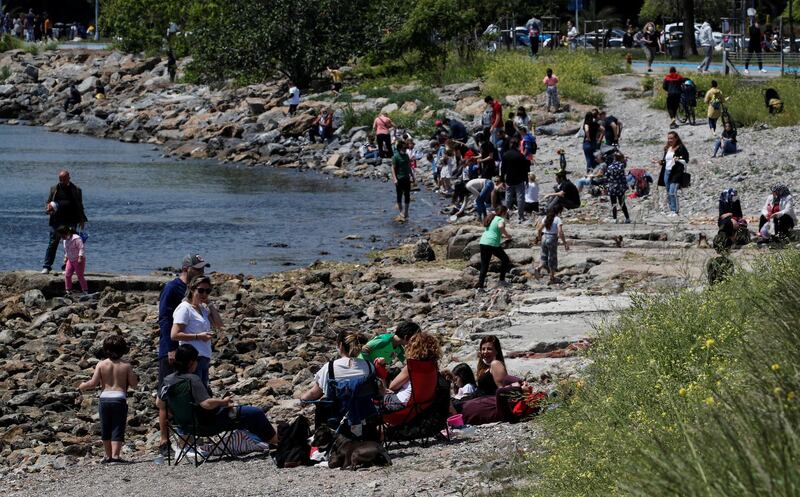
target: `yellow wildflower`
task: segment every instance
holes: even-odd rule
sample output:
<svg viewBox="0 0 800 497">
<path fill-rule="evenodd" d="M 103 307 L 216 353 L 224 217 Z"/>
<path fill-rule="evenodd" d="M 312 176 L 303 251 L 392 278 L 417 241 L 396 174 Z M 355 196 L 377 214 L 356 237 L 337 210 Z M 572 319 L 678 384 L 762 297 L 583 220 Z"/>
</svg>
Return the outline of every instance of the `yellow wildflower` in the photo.
<svg viewBox="0 0 800 497">
<path fill-rule="evenodd" d="M 687 392 L 686 388 L 680 388 L 678 392 L 681 397 L 685 397 L 687 393 Z"/>
<path fill-rule="evenodd" d="M 710 338 L 705 341 L 705 348 L 710 348 L 715 344 L 715 340 L 712 338 Z"/>
<path fill-rule="evenodd" d="M 704 401 L 705 404 L 711 406 L 715 404 L 715 398 L 714 400 L 713 396 L 708 396 Z"/>
<path fill-rule="evenodd" d="M 787 399 L 788 401 L 792 401 L 795 399 L 796 395 L 797 394 L 793 391 L 790 391 L 787 395 Z"/>
<path fill-rule="evenodd" d="M 780 365 L 777 363 L 775 363 L 771 365 L 771 367 L 772 371 L 776 372 L 780 370 Z"/>
<path fill-rule="evenodd" d="M 775 387 L 773 390 L 774 395 L 779 396 L 781 396 L 783 392 L 783 389 L 780 387 Z"/>
</svg>

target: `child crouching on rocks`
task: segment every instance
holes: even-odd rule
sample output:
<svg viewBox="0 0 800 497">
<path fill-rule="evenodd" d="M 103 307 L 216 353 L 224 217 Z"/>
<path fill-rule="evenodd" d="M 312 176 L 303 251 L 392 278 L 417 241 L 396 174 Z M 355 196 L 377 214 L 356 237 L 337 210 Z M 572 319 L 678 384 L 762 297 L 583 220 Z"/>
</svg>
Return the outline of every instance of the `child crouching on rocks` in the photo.
<svg viewBox="0 0 800 497">
<path fill-rule="evenodd" d="M 122 356 L 128 352 L 128 346 L 123 337 L 114 334 L 103 341 L 103 351 L 107 358 L 98 363 L 91 379 L 80 384 L 77 388 L 81 391 L 102 386 L 103 390 L 100 395 L 99 412 L 101 428 L 101 437 L 104 446 L 105 456 L 100 463 L 120 463 L 125 462 L 120 457 L 121 448 L 124 442 L 128 409 L 126 397 L 128 389 L 138 386 L 138 378 L 134 373 L 130 364 L 121 360 Z"/>
</svg>

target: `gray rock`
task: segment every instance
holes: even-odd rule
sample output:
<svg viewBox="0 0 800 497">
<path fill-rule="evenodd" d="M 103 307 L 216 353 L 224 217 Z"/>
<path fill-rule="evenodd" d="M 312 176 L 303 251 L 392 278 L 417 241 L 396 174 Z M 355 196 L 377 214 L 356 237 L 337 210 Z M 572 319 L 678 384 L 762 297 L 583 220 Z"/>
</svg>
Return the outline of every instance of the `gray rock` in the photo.
<svg viewBox="0 0 800 497">
<path fill-rule="evenodd" d="M 16 92 L 16 88 L 15 85 L 7 84 L 2 84 L 4 85 L 0 85 L 0 97 L 5 98 L 13 96 Z"/>
<path fill-rule="evenodd" d="M 44 306 L 46 302 L 46 299 L 44 295 L 40 290 L 36 289 L 32 289 L 27 291 L 23 294 L 23 301 L 26 307 L 33 308 L 40 308 Z"/>
<path fill-rule="evenodd" d="M 414 261 L 434 261 L 436 257 L 435 253 L 428 240 L 426 239 L 420 239 L 415 245 L 414 251 L 412 257 Z"/>
</svg>

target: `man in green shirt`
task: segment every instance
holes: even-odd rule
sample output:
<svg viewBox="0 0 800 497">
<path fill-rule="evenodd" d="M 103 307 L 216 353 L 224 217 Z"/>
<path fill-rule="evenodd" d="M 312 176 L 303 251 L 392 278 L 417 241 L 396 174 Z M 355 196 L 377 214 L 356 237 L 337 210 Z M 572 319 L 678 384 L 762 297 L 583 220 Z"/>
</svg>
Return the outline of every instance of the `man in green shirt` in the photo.
<svg viewBox="0 0 800 497">
<path fill-rule="evenodd" d="M 372 339 L 362 348 L 362 352 L 359 357 L 374 363 L 378 366 L 385 368 L 388 364 L 390 366 L 398 362 L 405 363 L 404 347 L 413 335 L 420 331 L 420 326 L 410 320 L 399 324 L 395 332 L 378 335 Z"/>
</svg>

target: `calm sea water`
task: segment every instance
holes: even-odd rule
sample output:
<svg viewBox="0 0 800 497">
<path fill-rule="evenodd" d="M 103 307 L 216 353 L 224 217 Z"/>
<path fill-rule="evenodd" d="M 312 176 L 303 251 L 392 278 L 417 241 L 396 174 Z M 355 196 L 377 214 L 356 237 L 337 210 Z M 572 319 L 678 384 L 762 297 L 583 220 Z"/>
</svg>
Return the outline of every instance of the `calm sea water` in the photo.
<svg viewBox="0 0 800 497">
<path fill-rule="evenodd" d="M 73 182 L 82 188 L 90 238 L 87 243 L 87 271 L 146 273 L 168 266 L 177 267 L 185 254 L 199 252 L 212 264 L 211 270 L 234 273 L 263 274 L 305 265 L 316 260 L 362 260 L 368 251 L 405 238 L 422 227 L 433 227 L 442 221 L 432 194 L 416 193 L 412 206 L 413 223 L 401 226 L 394 222 L 394 187 L 390 184 L 351 179 L 344 180 L 307 172 L 231 166 L 208 161 L 181 161 L 163 157 L 150 146 L 53 133 L 38 127 L 0 126 L 0 267 L 0 271 L 41 268 L 48 237 L 48 219 L 43 210 L 50 187 L 56 183 L 59 169 L 68 168 Z M 60 249 L 55 267 L 64 255 Z M 345 240 L 350 234 L 361 239 Z"/>
</svg>

